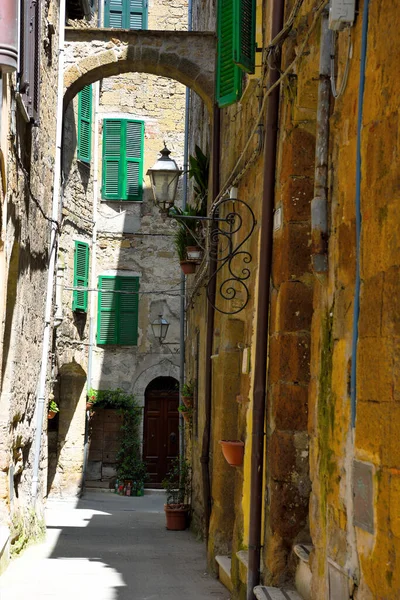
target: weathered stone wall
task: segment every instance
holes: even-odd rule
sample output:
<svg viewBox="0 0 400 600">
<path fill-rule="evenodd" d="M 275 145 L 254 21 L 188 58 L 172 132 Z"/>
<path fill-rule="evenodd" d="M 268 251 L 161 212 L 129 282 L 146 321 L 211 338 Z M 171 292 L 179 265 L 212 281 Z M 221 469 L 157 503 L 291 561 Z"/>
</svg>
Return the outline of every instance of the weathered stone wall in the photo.
<svg viewBox="0 0 400 600">
<path fill-rule="evenodd" d="M 48 29 L 47 20 L 51 21 L 58 32 L 58 10 L 56 5 L 42 2 L 40 29 L 40 73 L 41 83 L 39 125 L 26 124 L 15 96 L 15 76 L 5 75 L 2 79 L 6 97 L 1 117 L 2 147 L 6 168 L 2 178 L 4 189 L 1 205 L 1 242 L 0 249 L 2 301 L 0 305 L 1 332 L 0 417 L 0 521 L 8 524 L 18 513 L 26 511 L 30 505 L 36 419 L 35 407 L 42 348 L 49 240 L 55 146 L 58 36 L 53 34 L 51 48 L 47 43 Z M 39 500 L 36 506 L 40 511 L 46 470 L 46 436 L 44 436 L 40 472 Z M 47 415 L 45 410 L 44 427 L 46 432 Z"/>
<path fill-rule="evenodd" d="M 359 91 L 360 57 L 363 2 L 352 33 L 353 50 L 347 86 L 341 98 L 334 103 L 331 124 L 332 189 L 330 219 L 329 280 L 315 290 L 312 346 L 312 375 L 310 424 L 313 434 L 311 469 L 313 474 L 313 498 L 310 516 L 316 553 L 313 568 L 313 597 L 317 598 L 327 590 L 330 567 L 327 558 L 347 572 L 351 583 L 355 583 L 354 599 L 369 600 L 377 598 L 396 599 L 400 593 L 399 538 L 399 470 L 400 464 L 398 430 L 398 275 L 399 265 L 398 162 L 398 86 L 396 56 L 399 51 L 398 27 L 400 22 L 400 8 L 389 2 L 377 3 L 370 2 L 365 91 L 363 101 L 361 140 L 361 202 L 362 224 L 360 267 L 361 271 L 361 297 L 357 354 L 357 403 L 355 429 L 350 428 L 350 376 L 353 315 L 355 271 L 355 225 L 357 110 Z M 347 34 L 339 34 L 338 54 L 340 78 L 346 61 Z M 359 471 L 353 476 L 354 463 L 359 468 L 359 462 L 368 470 L 364 480 L 360 479 Z M 360 508 L 363 512 L 364 524 L 360 526 Z M 353 526 L 355 514 L 359 525 Z M 373 493 L 368 499 L 368 486 Z"/>
<path fill-rule="evenodd" d="M 64 399 L 62 395 L 62 365 L 79 364 L 86 377 L 88 372 L 89 324 L 97 328 L 97 294 L 93 290 L 88 295 L 96 294 L 95 311 L 91 312 L 90 301 L 87 315 L 72 314 L 72 292 L 65 288 L 72 287 L 74 262 L 73 257 L 74 240 L 88 241 L 91 253 L 96 252 L 95 275 L 95 287 L 99 275 L 116 274 L 140 276 L 139 316 L 139 332 L 138 345 L 133 347 L 101 346 L 94 345 L 92 359 L 92 379 L 89 385 L 95 389 L 114 389 L 118 387 L 135 394 L 140 404 L 144 406 L 146 386 L 157 376 L 172 376 L 179 380 L 179 344 L 180 268 L 173 246 L 174 228 L 169 221 L 163 222 L 153 202 L 147 171 L 154 163 L 165 140 L 179 166 L 183 164 L 184 118 L 185 88 L 176 81 L 143 73 L 129 73 L 101 80 L 99 102 L 93 127 L 98 132 L 98 146 L 94 146 L 96 137 L 93 130 L 91 165 L 84 165 L 76 160 L 77 96 L 66 111 L 64 135 L 64 173 L 65 177 L 64 202 L 65 226 L 60 244 L 60 263 L 65 265 L 63 302 L 64 320 L 57 333 L 57 352 L 61 375 L 60 422 Z M 143 202 L 117 202 L 105 201 L 101 198 L 102 158 L 102 124 L 105 117 L 135 118 L 145 121 Z M 74 408 L 70 415 L 68 439 L 59 437 L 54 480 L 51 493 L 62 494 L 77 493 L 80 489 L 82 473 L 85 397 L 85 386 L 73 404 Z M 161 345 L 153 336 L 150 324 L 161 312 L 170 324 L 166 345 Z M 155 28 L 155 18 L 168 12 L 160 2 L 149 8 L 149 24 Z M 96 245 L 92 245 L 93 203 L 96 203 Z M 176 6 L 166 21 L 169 28 L 175 29 L 175 19 L 178 13 Z M 181 27 L 185 22 L 186 8 L 182 5 L 179 12 Z M 95 172 L 94 156 L 98 156 L 98 171 Z M 93 185 L 96 177 L 99 187 Z M 179 189 L 177 204 L 181 201 Z"/>
</svg>

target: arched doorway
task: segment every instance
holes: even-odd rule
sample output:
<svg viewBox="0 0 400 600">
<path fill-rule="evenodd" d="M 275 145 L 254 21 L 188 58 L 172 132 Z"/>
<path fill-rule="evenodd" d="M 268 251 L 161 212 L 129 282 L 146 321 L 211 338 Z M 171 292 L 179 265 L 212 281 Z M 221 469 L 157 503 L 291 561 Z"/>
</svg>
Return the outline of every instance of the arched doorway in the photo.
<svg viewBox="0 0 400 600">
<path fill-rule="evenodd" d="M 173 459 L 179 455 L 179 414 L 178 410 L 179 400 L 179 388 L 178 381 L 172 377 L 156 377 L 147 387 L 145 393 L 144 428 L 143 459 L 147 466 L 149 477 L 147 487 L 161 488 L 162 481 L 169 469 Z"/>
</svg>

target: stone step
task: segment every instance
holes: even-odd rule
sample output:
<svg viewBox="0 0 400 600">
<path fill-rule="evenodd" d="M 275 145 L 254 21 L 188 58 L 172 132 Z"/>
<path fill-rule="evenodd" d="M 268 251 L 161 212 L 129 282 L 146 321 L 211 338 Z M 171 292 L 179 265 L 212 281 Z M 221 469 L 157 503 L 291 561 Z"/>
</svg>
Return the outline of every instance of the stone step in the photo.
<svg viewBox="0 0 400 600">
<path fill-rule="evenodd" d="M 312 575 L 309 563 L 310 554 L 313 549 L 313 546 L 308 544 L 297 544 L 293 547 L 293 551 L 299 560 L 297 564 L 295 578 L 295 585 L 297 590 L 301 595 L 304 600 L 311 600 L 311 585 Z"/>
<path fill-rule="evenodd" d="M 218 575 L 219 579 L 224 586 L 231 592 L 233 591 L 233 586 L 231 578 L 231 557 L 227 556 L 219 555 L 215 557 L 215 559 L 218 565 Z"/>
<path fill-rule="evenodd" d="M 259 600 L 304 600 L 297 592 L 297 591 L 272 587 L 260 586 L 256 586 L 253 591 L 255 596 Z"/>
</svg>

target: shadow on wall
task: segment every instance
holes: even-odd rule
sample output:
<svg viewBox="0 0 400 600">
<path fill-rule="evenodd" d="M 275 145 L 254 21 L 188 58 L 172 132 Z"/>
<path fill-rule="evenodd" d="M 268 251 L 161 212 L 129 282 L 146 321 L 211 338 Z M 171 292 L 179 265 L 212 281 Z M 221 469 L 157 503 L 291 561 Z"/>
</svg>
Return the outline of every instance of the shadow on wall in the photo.
<svg viewBox="0 0 400 600">
<path fill-rule="evenodd" d="M 74 416 L 86 384 L 86 373 L 77 363 L 73 362 L 61 367 L 59 375 L 58 385 L 54 388 L 55 398 L 60 410 L 55 419 L 49 421 L 48 436 L 48 492 L 52 491 L 61 495 L 76 495 L 82 487 L 82 472 L 84 443 L 84 425 L 85 413 L 83 408 L 81 419 L 83 427 L 76 427 Z M 61 475 L 61 480 L 57 483 L 57 474 Z M 62 490 L 58 487 L 62 483 Z"/>
</svg>

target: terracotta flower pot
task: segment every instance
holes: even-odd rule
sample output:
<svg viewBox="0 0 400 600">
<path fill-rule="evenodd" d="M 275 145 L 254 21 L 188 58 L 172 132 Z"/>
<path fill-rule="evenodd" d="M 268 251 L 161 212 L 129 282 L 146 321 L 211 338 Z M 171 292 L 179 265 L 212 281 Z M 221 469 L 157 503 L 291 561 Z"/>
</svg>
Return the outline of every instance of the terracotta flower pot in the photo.
<svg viewBox="0 0 400 600">
<path fill-rule="evenodd" d="M 190 260 L 196 261 L 198 264 L 201 260 L 203 252 L 201 248 L 198 246 L 187 246 L 186 250 L 187 258 Z"/>
<path fill-rule="evenodd" d="M 191 420 L 191 413 L 186 412 L 182 412 L 183 417 L 186 423 L 190 424 Z"/>
<path fill-rule="evenodd" d="M 220 440 L 219 442 L 221 445 L 223 454 L 226 460 L 230 466 L 241 466 L 243 462 L 244 450 L 244 442 L 236 440 L 235 441 L 225 440 Z"/>
<path fill-rule="evenodd" d="M 49 410 L 48 413 L 48 419 L 50 420 L 54 418 L 56 416 L 57 412 L 58 411 Z"/>
<path fill-rule="evenodd" d="M 166 516 L 166 526 L 167 530 L 180 531 L 185 530 L 188 525 L 188 506 L 182 505 L 171 505 L 165 504 L 164 508 Z"/>
<path fill-rule="evenodd" d="M 86 410 L 92 410 L 93 404 L 93 402 L 86 402 Z"/>
<path fill-rule="evenodd" d="M 192 408 L 193 406 L 193 396 L 182 396 L 182 401 L 184 405 L 188 408 Z"/>
<path fill-rule="evenodd" d="M 185 275 L 191 274 L 195 273 L 196 267 L 196 263 L 192 261 L 181 261 L 180 264 L 182 270 Z"/>
</svg>

